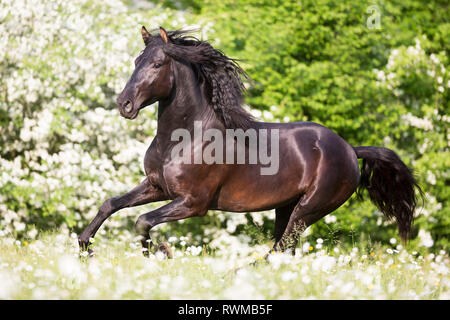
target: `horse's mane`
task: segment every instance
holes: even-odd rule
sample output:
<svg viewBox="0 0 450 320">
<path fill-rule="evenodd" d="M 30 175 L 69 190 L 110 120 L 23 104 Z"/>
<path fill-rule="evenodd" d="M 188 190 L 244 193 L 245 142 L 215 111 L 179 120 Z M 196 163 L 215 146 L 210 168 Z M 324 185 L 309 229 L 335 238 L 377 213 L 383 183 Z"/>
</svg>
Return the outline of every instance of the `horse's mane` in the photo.
<svg viewBox="0 0 450 320">
<path fill-rule="evenodd" d="M 242 79 L 249 79 L 244 70 L 239 66 L 236 59 L 229 58 L 206 41 L 202 41 L 194 37 L 187 35 L 195 30 L 178 30 L 167 32 L 169 43 L 163 45 L 163 51 L 174 59 L 188 61 L 193 67 L 199 78 L 199 80 L 204 82 L 209 101 L 219 119 L 221 119 L 225 127 L 234 129 L 239 128 L 246 129 L 250 127 L 250 123 L 254 121 L 252 117 L 241 105 L 244 93 L 246 92 Z M 154 36 L 160 38 L 159 33 Z"/>
</svg>

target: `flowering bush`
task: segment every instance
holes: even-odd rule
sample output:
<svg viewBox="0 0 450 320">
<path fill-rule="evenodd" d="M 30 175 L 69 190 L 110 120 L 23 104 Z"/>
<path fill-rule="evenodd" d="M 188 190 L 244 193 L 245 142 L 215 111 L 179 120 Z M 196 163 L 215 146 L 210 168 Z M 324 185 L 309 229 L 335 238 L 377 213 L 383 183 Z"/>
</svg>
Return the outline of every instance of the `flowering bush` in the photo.
<svg viewBox="0 0 450 320">
<path fill-rule="evenodd" d="M 139 13 L 133 12 L 121 2 L 115 0 L 96 2 L 82 0 L 70 1 L 1 1 L 0 8 L 0 70 L 2 78 L 0 96 L 0 224 L 3 231 L 21 234 L 26 232 L 29 237 L 36 235 L 35 226 L 38 230 L 65 225 L 78 230 L 97 213 L 99 205 L 109 197 L 129 190 L 143 178 L 142 161 L 146 148 L 150 144 L 156 125 L 153 108 L 146 109 L 136 122 L 127 121 L 119 117 L 114 100 L 123 87 L 135 57 L 143 47 L 139 32 L 141 23 L 153 28 L 166 23 L 186 24 L 184 15 L 159 8 Z"/>
<path fill-rule="evenodd" d="M 433 54 L 432 43 L 425 34 L 414 39 L 414 44 L 407 46 L 401 46 L 390 51 L 388 62 L 383 70 L 375 70 L 377 74 L 378 85 L 389 92 L 389 105 L 401 111 L 398 127 L 401 131 L 401 136 L 391 138 L 386 136 L 385 143 L 390 146 L 402 146 L 411 156 L 411 166 L 422 176 L 422 184 L 425 194 L 425 207 L 416 210 L 417 242 L 420 246 L 431 248 L 435 242 L 444 247 L 448 247 L 448 240 L 445 234 L 449 230 L 448 219 L 449 210 L 448 206 L 449 194 L 446 186 L 449 176 L 450 161 L 448 124 L 450 120 L 448 113 L 448 100 L 450 85 L 450 75 L 448 68 L 448 58 L 444 52 Z"/>
</svg>

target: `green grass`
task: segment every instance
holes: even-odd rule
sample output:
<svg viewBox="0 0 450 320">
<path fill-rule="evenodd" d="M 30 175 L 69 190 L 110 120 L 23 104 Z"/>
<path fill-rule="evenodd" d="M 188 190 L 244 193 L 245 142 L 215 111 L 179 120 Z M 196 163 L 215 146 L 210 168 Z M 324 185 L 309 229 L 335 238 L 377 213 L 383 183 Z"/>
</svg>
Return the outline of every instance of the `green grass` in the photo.
<svg viewBox="0 0 450 320">
<path fill-rule="evenodd" d="M 0 238 L 0 299 L 446 299 L 450 298 L 448 271 L 449 259 L 446 253 L 421 255 L 401 249 L 397 252 L 386 251 L 389 247 L 378 246 L 366 251 L 363 246 L 347 249 L 337 247 L 330 249 L 305 248 L 306 254 L 300 247 L 295 257 L 283 254 L 272 255 L 267 262 L 260 258 L 270 248 L 266 245 L 249 246 L 245 244 L 236 244 L 215 251 L 214 256 L 207 254 L 208 250 L 192 247 L 174 248 L 174 258 L 169 260 L 162 258 L 159 254 L 144 258 L 141 254 L 138 242 L 129 235 L 114 239 L 99 236 L 93 245 L 95 252 L 95 258 L 79 258 L 76 234 L 48 233 L 29 243 L 6 237 Z"/>
</svg>

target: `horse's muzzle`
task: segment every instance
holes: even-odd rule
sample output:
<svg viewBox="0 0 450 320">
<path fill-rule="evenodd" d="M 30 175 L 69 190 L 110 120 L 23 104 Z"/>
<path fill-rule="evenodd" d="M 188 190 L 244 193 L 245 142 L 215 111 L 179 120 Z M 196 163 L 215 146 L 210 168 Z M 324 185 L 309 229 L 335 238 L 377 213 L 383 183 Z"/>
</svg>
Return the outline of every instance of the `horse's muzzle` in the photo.
<svg viewBox="0 0 450 320">
<path fill-rule="evenodd" d="M 134 108 L 134 106 L 133 102 L 129 99 L 123 100 L 119 97 L 117 100 L 117 104 L 119 109 L 120 114 L 124 117 L 128 119 L 134 119 L 137 115 L 138 114 L 139 108 Z"/>
<path fill-rule="evenodd" d="M 123 111 L 129 114 L 130 113 L 133 111 L 133 105 L 131 101 L 130 100 L 126 100 L 122 105 L 122 109 L 125 110 Z"/>
</svg>

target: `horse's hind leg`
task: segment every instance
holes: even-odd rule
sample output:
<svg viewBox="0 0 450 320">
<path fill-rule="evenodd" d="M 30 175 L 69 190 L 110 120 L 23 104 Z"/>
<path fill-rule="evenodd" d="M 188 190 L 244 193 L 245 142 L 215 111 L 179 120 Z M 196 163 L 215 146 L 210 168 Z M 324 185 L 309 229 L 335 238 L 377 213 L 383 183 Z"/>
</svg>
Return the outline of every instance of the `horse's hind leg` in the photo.
<svg viewBox="0 0 450 320">
<path fill-rule="evenodd" d="M 131 207 L 145 204 L 157 201 L 167 200 L 167 198 L 161 190 L 150 184 L 147 178 L 141 184 L 129 192 L 106 200 L 100 208 L 98 213 L 96 216 L 84 231 L 79 237 L 79 245 L 81 251 L 88 249 L 89 253 L 92 254 L 92 250 L 88 248 L 90 238 L 93 238 L 97 231 L 106 219 L 119 210 L 127 207 Z"/>
<path fill-rule="evenodd" d="M 294 253 L 301 233 L 308 227 L 323 217 L 337 209 L 340 205 L 344 203 L 353 192 L 353 190 L 343 188 L 338 191 L 331 194 L 327 188 L 314 187 L 304 195 L 295 206 L 289 218 L 289 220 L 283 233 L 279 240 L 274 244 L 274 250 L 283 252 L 289 248 Z"/>
<path fill-rule="evenodd" d="M 174 200 L 168 204 L 148 213 L 141 215 L 136 222 L 135 228 L 137 233 L 141 238 L 141 242 L 144 256 L 148 256 L 149 245 L 151 245 L 151 241 L 149 233 L 150 229 L 159 224 L 162 223 L 180 220 L 195 216 L 202 216 L 206 214 L 207 210 L 207 202 L 202 198 L 191 199 L 187 198 L 181 198 L 181 197 Z M 159 250 L 170 254 L 167 247 L 160 247 Z"/>
<path fill-rule="evenodd" d="M 281 239 L 285 231 L 289 221 L 291 215 L 295 207 L 297 202 L 295 201 L 294 201 L 282 207 L 276 208 L 275 211 L 275 227 L 274 234 L 275 244 L 277 244 Z M 278 249 L 274 246 L 273 250 L 277 250 Z"/>
</svg>

